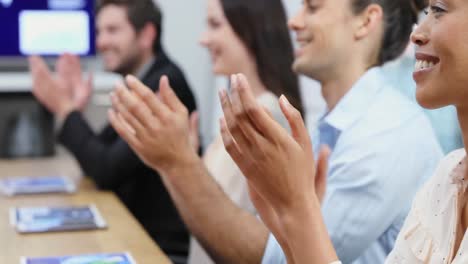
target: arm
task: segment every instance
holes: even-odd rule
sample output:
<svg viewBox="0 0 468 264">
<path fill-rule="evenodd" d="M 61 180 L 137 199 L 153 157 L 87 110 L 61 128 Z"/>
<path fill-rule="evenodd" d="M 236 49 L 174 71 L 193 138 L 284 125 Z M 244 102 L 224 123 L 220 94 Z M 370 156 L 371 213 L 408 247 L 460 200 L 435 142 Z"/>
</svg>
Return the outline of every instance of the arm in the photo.
<svg viewBox="0 0 468 264">
<path fill-rule="evenodd" d="M 137 173 L 143 169 L 144 165 L 123 140 L 119 138 L 115 131 L 110 127 L 105 128 L 100 134 L 95 134 L 83 117 L 81 113 L 74 110 L 66 119 L 61 130 L 58 135 L 59 140 L 75 157 L 86 175 L 93 179 L 99 188 L 104 189 L 112 189 L 118 186 L 130 175 Z"/>
<path fill-rule="evenodd" d="M 265 222 L 279 240 L 290 262 L 299 263 L 330 263 L 337 258 L 321 216 L 319 198 L 316 193 L 317 179 L 324 177 L 325 172 L 320 165 L 316 168 L 312 151 L 311 143 L 306 129 L 299 112 L 290 105 L 283 96 L 280 100 L 281 108 L 289 123 L 292 131 L 292 137 L 272 119 L 256 102 L 245 78 L 241 75 L 237 75 L 232 78 L 233 93 L 230 99 L 224 91 L 221 95 L 221 100 L 225 117 L 222 128 L 223 139 L 227 150 L 240 168 L 252 187 L 263 200 L 261 208 L 269 207 L 274 210 L 258 210 Z"/>
<path fill-rule="evenodd" d="M 100 135 L 95 135 L 80 113 L 87 103 L 91 92 L 91 78 L 83 81 L 79 59 L 75 56 L 65 54 L 60 57 L 56 66 L 57 71 L 55 75 L 51 73 L 44 61 L 38 57 L 30 57 L 30 64 L 33 80 L 33 92 L 37 99 L 60 119 L 65 121 L 58 136 L 60 141 L 74 154 L 85 173 L 94 179 L 100 188 L 111 188 L 116 185 L 127 175 L 138 168 L 143 167 L 141 163 L 128 147 L 124 141 L 119 139 L 117 135 L 110 126 Z"/>
<path fill-rule="evenodd" d="M 203 163 L 194 150 L 190 139 L 189 130 L 188 111 L 180 102 L 169 87 L 167 78 L 162 78 L 160 88 L 160 97 L 155 96 L 151 91 L 137 80 L 131 77 L 127 79 L 127 84 L 131 87 L 131 91 L 123 87 L 118 87 L 112 98 L 115 111 L 110 111 L 109 116 L 112 124 L 118 132 L 150 167 L 158 170 L 182 217 L 191 231 L 207 250 L 216 262 L 225 263 L 259 263 L 261 259 L 268 234 L 266 227 L 254 216 L 237 207 L 228 197 L 210 175 Z"/>
<path fill-rule="evenodd" d="M 254 216 L 235 205 L 216 182 L 209 174 L 201 159 L 194 155 L 191 160 L 165 171 L 160 171 L 163 180 L 183 219 L 189 229 L 216 263 L 260 263 L 269 233 L 266 227 Z"/>
</svg>

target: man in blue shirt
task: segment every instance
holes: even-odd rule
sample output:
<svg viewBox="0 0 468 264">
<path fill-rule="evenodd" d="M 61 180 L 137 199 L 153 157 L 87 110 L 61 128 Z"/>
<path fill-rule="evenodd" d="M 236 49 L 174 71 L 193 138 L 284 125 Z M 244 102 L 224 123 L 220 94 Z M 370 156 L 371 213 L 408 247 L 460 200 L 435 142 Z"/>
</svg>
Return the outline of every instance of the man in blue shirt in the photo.
<svg viewBox="0 0 468 264">
<path fill-rule="evenodd" d="M 429 122 L 421 110 L 392 87 L 387 85 L 381 68 L 377 67 L 369 70 L 365 74 L 338 103 L 332 111 L 324 115 L 319 122 L 318 128 L 313 134 L 314 153 L 318 153 L 320 145 L 328 145 L 332 151 L 329 160 L 329 169 L 327 183 L 327 191 L 322 204 L 322 210 L 325 222 L 340 259 L 345 263 L 382 263 L 391 249 L 409 210 L 414 195 L 424 182 L 433 172 L 442 154 Z M 274 237 L 270 236 L 262 263 L 286 263 L 285 257 Z"/>
</svg>

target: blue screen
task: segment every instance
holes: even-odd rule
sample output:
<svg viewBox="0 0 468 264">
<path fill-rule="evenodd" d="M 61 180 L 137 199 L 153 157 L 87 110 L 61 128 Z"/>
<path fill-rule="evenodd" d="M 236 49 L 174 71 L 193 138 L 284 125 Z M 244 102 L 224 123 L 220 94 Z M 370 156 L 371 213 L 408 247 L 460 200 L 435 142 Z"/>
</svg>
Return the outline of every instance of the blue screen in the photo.
<svg viewBox="0 0 468 264">
<path fill-rule="evenodd" d="M 42 55 L 57 55 L 67 52 L 74 54 L 85 56 L 95 55 L 94 0 L 0 0 L 0 56 L 25 56 L 33 54 Z"/>
</svg>

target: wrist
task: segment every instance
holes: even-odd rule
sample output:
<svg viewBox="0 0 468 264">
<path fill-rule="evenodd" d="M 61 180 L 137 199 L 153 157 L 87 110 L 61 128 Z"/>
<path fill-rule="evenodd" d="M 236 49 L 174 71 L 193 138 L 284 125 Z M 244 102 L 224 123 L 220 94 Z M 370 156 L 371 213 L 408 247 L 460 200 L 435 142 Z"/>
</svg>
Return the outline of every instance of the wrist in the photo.
<svg viewBox="0 0 468 264">
<path fill-rule="evenodd" d="M 56 113 L 56 115 L 59 120 L 63 120 L 72 112 L 76 110 L 76 108 L 73 104 L 69 103 L 64 103 L 59 109 Z"/>
<path fill-rule="evenodd" d="M 183 172 L 192 171 L 201 161 L 200 157 L 191 149 L 183 151 L 179 152 L 179 153 L 174 160 L 162 164 L 156 169 L 163 175 L 167 175 L 172 179 L 176 179 L 171 175 L 187 174 Z"/>
<path fill-rule="evenodd" d="M 292 203 L 288 206 L 283 208 L 279 208 L 276 210 L 281 223 L 284 228 L 293 227 L 297 227 L 299 221 L 303 222 L 304 219 L 313 218 L 314 216 L 321 217 L 321 210 L 320 203 L 317 198 L 314 196 L 310 198 L 305 198 Z"/>
<path fill-rule="evenodd" d="M 294 256 L 298 256 L 298 262 L 302 263 L 307 259 L 312 259 L 317 260 L 317 263 L 333 263 L 338 259 L 322 216 L 320 202 L 314 195 L 312 198 L 301 202 L 285 211 L 279 216 L 281 228 L 283 233 L 288 235 L 287 241 L 292 250 Z M 303 247 L 303 245 L 308 245 L 307 247 Z"/>
</svg>

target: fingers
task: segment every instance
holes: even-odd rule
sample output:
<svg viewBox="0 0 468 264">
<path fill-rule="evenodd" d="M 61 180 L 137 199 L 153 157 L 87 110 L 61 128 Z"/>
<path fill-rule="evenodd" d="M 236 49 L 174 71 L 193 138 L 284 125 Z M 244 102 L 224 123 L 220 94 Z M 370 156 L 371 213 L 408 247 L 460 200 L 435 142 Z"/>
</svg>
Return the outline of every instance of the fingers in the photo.
<svg viewBox="0 0 468 264">
<path fill-rule="evenodd" d="M 140 100 L 121 84 L 117 84 L 115 93 L 111 94 L 112 105 L 117 112 L 121 114 L 124 119 L 133 127 L 139 136 L 146 134 L 147 128 L 151 128 L 155 126 L 159 125 L 158 119 L 152 115 L 150 111 Z"/>
<path fill-rule="evenodd" d="M 92 92 L 93 84 L 93 76 L 92 72 L 89 72 L 87 77 L 84 83 L 81 83 L 81 85 L 77 85 L 73 95 L 74 97 L 75 102 L 77 105 L 79 109 L 84 109 L 88 103 Z"/>
<path fill-rule="evenodd" d="M 132 75 L 126 76 L 126 81 L 128 85 L 135 93 L 142 100 L 146 106 L 151 112 L 153 114 L 163 120 L 167 120 L 170 113 L 170 109 L 159 99 L 153 91 Z"/>
<path fill-rule="evenodd" d="M 249 117 L 251 125 L 265 137 L 271 140 L 277 140 L 281 135 L 281 131 L 285 130 L 264 110 L 264 109 L 256 100 L 256 99 L 245 76 L 241 74 L 237 74 L 235 84 L 234 90 L 238 92 L 241 104 L 242 110 Z"/>
<path fill-rule="evenodd" d="M 280 98 L 280 107 L 288 122 L 291 129 L 292 135 L 295 140 L 304 148 L 311 148 L 311 144 L 309 134 L 299 111 L 292 106 L 283 94 Z"/>
<path fill-rule="evenodd" d="M 195 151 L 198 151 L 200 143 L 199 142 L 199 115 L 197 111 L 194 111 L 190 116 L 189 125 L 190 137 L 191 143 Z"/>
<path fill-rule="evenodd" d="M 231 100 L 232 110 L 234 115 L 235 121 L 235 125 L 239 127 L 239 128 L 245 136 L 246 140 L 252 145 L 257 145 L 258 141 L 263 139 L 261 132 L 257 131 L 255 127 L 244 109 L 238 92 L 237 83 L 238 82 L 237 78 L 233 76 L 231 81 L 233 88 L 231 95 Z"/>
<path fill-rule="evenodd" d="M 38 56 L 30 56 L 29 59 L 29 64 L 31 72 L 33 75 L 33 77 L 38 77 L 38 74 L 45 73 L 49 73 L 50 75 L 50 72 L 47 66 L 42 58 Z"/>
<path fill-rule="evenodd" d="M 194 111 L 190 116 L 190 130 L 192 134 L 196 134 L 198 138 L 199 124 L 199 115 L 197 111 Z"/>
<path fill-rule="evenodd" d="M 224 124 L 225 130 L 229 132 L 229 136 L 233 139 L 235 139 L 236 144 L 241 148 L 247 148 L 251 145 L 249 141 L 239 125 L 239 123 L 236 119 L 230 99 L 228 97 L 226 90 L 221 90 L 219 93 L 220 100 L 224 115 L 224 120 L 221 124 L 222 129 Z M 228 149 L 228 147 L 232 147 L 231 144 L 225 145 L 226 149 Z M 228 143 L 232 143 L 229 140 Z"/>
<path fill-rule="evenodd" d="M 108 117 L 110 122 L 112 126 L 121 137 L 133 148 L 138 148 L 142 145 L 141 144 L 136 136 L 136 132 L 125 120 L 120 114 L 121 113 L 116 112 L 112 109 L 109 109 L 108 113 Z"/>
<path fill-rule="evenodd" d="M 326 145 L 325 145 L 321 147 L 317 163 L 317 169 L 315 177 L 315 186 L 317 198 L 318 198 L 320 202 L 322 202 L 324 198 L 326 191 L 326 187 L 328 171 L 328 163 L 331 152 L 330 148 Z"/>
<path fill-rule="evenodd" d="M 33 94 L 42 101 L 44 99 L 46 99 L 42 97 L 45 96 L 52 87 L 52 75 L 50 71 L 45 63 L 43 59 L 38 56 L 30 56 L 29 59 L 29 63 L 30 69 L 32 76 L 32 83 L 33 81 L 32 90 Z"/>
<path fill-rule="evenodd" d="M 178 98 L 171 87 L 170 88 L 169 80 L 167 76 L 163 76 L 160 81 L 160 92 L 161 98 L 166 105 L 171 109 L 174 111 L 179 112 L 186 112 L 187 115 L 189 113 L 188 112 L 185 106 Z"/>
<path fill-rule="evenodd" d="M 241 168 L 243 163 L 243 159 L 242 154 L 236 142 L 230 132 L 226 121 L 224 118 L 221 118 L 220 121 L 221 134 L 223 142 L 224 145 L 226 150 L 234 161 L 237 163 L 240 168 Z"/>
<path fill-rule="evenodd" d="M 85 87 L 88 94 L 90 94 L 92 90 L 94 82 L 94 76 L 93 72 L 88 72 L 88 77 L 87 75 L 86 83 Z"/>
</svg>

